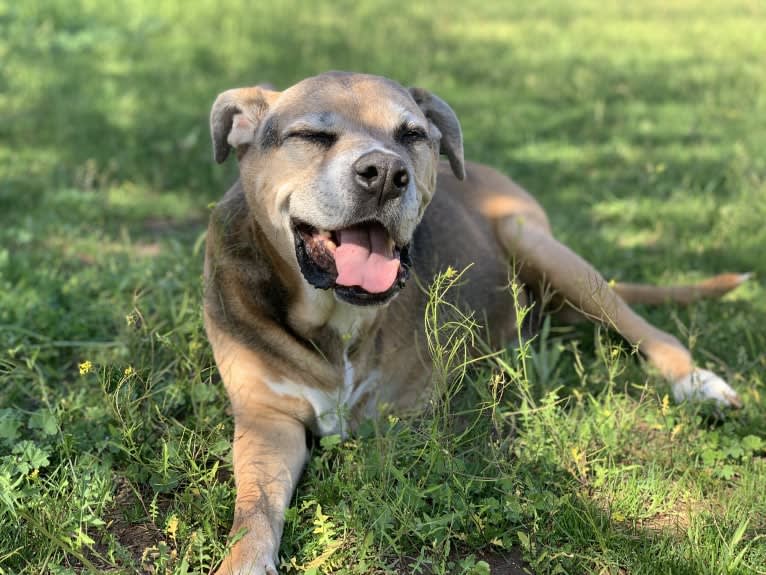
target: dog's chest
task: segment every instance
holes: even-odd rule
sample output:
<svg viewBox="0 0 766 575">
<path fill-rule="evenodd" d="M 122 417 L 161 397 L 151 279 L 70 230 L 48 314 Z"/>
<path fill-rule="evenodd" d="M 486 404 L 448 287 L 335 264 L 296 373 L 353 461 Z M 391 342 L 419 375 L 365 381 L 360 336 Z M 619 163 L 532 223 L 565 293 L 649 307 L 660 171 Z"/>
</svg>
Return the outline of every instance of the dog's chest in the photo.
<svg viewBox="0 0 766 575">
<path fill-rule="evenodd" d="M 314 414 L 313 431 L 321 436 L 336 434 L 347 436 L 351 429 L 352 422 L 374 415 L 377 395 L 376 390 L 381 378 L 381 373 L 374 356 L 373 334 L 371 328 L 376 320 L 377 308 L 361 308 L 345 304 L 338 304 L 326 324 L 338 334 L 342 347 L 342 363 L 339 367 L 337 379 L 329 389 L 321 389 L 290 380 L 268 381 L 267 384 L 275 393 L 300 398 L 311 404 Z"/>
<path fill-rule="evenodd" d="M 370 369 L 360 373 L 348 358 L 348 354 L 344 354 L 344 363 L 342 369 L 342 379 L 334 389 L 320 389 L 289 380 L 267 381 L 267 385 L 275 393 L 303 399 L 311 405 L 314 413 L 314 422 L 312 431 L 321 436 L 339 434 L 345 437 L 351 432 L 352 422 L 374 414 L 376 389 L 381 377 L 379 369 Z"/>
</svg>

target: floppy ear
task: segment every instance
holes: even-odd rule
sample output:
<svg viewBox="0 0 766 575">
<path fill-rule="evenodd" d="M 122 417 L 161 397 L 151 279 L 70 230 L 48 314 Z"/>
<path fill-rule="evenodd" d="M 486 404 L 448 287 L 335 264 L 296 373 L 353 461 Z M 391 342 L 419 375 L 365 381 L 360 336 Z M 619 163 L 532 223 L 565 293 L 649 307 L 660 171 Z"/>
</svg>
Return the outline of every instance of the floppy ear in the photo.
<svg viewBox="0 0 766 575">
<path fill-rule="evenodd" d="M 257 128 L 270 106 L 278 97 L 280 93 L 260 86 L 246 88 L 232 89 L 219 94 L 212 107 L 210 117 L 210 122 L 215 162 L 220 163 L 225 161 L 231 149 L 249 145 L 253 142 Z"/>
<path fill-rule="evenodd" d="M 450 165 L 455 176 L 462 181 L 465 177 L 463 142 L 461 127 L 456 115 L 449 105 L 440 98 L 421 88 L 410 88 L 409 92 L 424 114 L 438 129 L 441 133 L 440 152 L 448 157 Z"/>
</svg>

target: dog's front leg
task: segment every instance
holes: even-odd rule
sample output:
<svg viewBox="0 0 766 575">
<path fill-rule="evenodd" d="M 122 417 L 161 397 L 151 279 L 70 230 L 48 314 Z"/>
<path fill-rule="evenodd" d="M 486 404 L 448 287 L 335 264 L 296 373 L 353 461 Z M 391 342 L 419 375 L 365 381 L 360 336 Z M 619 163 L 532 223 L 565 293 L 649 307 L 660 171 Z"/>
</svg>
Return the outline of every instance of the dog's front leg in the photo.
<svg viewBox="0 0 766 575">
<path fill-rule="evenodd" d="M 288 415 L 267 410 L 236 415 L 233 451 L 233 461 L 237 493 L 231 536 L 236 542 L 215 575 L 276 575 L 277 558 L 284 520 L 284 514 L 307 457 L 305 429 L 301 422 Z"/>
</svg>

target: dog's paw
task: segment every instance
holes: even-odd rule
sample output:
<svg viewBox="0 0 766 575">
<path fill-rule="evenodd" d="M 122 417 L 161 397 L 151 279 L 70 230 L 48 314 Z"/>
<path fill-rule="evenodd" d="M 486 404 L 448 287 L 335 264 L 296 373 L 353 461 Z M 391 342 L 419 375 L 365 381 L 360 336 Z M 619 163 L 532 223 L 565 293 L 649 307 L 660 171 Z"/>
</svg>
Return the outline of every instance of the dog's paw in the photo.
<svg viewBox="0 0 766 575">
<path fill-rule="evenodd" d="M 235 566 L 232 562 L 226 559 L 216 572 L 216 575 L 279 575 L 273 560 L 265 559 L 261 561 L 256 561 L 246 564 L 242 564 Z"/>
<path fill-rule="evenodd" d="M 229 554 L 222 562 L 215 575 L 279 575 L 275 563 L 276 557 L 273 546 L 262 540 L 255 540 L 247 535 L 237 542 Z"/>
<path fill-rule="evenodd" d="M 700 401 L 714 400 L 720 407 L 742 408 L 742 404 L 738 394 L 722 379 L 712 372 L 704 369 L 695 369 L 692 373 L 675 381 L 672 386 L 673 396 L 677 403 L 685 400 Z"/>
</svg>

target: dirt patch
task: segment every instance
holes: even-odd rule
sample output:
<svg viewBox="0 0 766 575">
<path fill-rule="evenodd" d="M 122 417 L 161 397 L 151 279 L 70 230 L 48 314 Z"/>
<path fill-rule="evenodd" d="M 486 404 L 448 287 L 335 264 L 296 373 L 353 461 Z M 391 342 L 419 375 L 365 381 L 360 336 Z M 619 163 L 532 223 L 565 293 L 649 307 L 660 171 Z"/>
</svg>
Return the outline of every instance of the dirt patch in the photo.
<svg viewBox="0 0 766 575">
<path fill-rule="evenodd" d="M 500 554 L 492 552 L 481 552 L 476 554 L 478 560 L 482 560 L 488 563 L 491 569 L 491 575 L 533 575 L 531 570 L 523 560 L 521 551 L 513 549 L 509 554 Z"/>
<path fill-rule="evenodd" d="M 523 560 L 521 551 L 513 548 L 510 552 L 500 553 L 489 550 L 483 550 L 472 552 L 477 561 L 485 561 L 490 567 L 491 575 L 534 575 L 533 571 Z M 413 560 L 403 559 L 397 570 L 402 575 L 411 575 L 414 562 Z M 458 561 L 462 558 L 468 555 L 468 553 L 454 553 L 451 557 L 453 561 Z M 427 568 L 422 568 L 420 572 L 424 575 L 430 575 L 432 572 Z"/>
<path fill-rule="evenodd" d="M 152 522 L 131 522 L 126 517 L 126 510 L 137 505 L 141 505 L 140 499 L 126 478 L 117 478 L 112 508 L 106 515 L 107 529 L 124 549 L 128 551 L 136 565 L 140 565 L 147 550 L 163 539 L 163 532 Z M 98 549 L 100 553 L 106 549 Z"/>
</svg>

